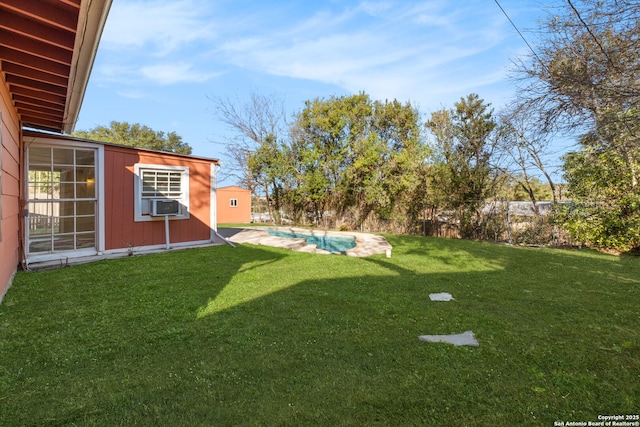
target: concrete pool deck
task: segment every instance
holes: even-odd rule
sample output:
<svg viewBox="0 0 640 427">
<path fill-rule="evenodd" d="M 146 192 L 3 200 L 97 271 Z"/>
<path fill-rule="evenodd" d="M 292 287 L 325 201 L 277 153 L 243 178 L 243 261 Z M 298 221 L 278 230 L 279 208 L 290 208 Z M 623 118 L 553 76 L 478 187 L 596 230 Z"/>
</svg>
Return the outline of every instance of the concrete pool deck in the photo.
<svg viewBox="0 0 640 427">
<path fill-rule="evenodd" d="M 350 236 L 355 238 L 357 246 L 342 253 L 346 256 L 364 257 L 376 254 L 385 254 L 390 258 L 392 247 L 384 237 L 377 235 L 367 233 L 355 232 L 343 232 L 291 227 L 274 226 L 270 227 L 226 228 L 222 228 L 218 229 L 218 233 L 233 243 L 241 244 L 246 243 L 284 248 L 298 251 L 325 254 L 330 254 L 330 252 L 316 248 L 315 244 L 308 244 L 304 238 L 296 238 L 278 237 L 267 234 L 269 229 L 292 233 L 314 235 L 312 236 L 343 237 Z"/>
</svg>

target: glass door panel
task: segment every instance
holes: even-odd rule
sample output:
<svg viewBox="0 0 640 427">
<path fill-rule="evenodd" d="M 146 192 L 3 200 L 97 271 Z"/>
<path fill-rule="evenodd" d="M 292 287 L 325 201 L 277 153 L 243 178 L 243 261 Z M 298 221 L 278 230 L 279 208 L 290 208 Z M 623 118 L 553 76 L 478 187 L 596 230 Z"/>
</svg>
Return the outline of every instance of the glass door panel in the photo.
<svg viewBox="0 0 640 427">
<path fill-rule="evenodd" d="M 28 249 L 30 254 L 41 254 L 92 248 L 96 248 L 96 212 L 97 196 L 95 188 L 95 150 L 38 146 L 29 148 L 28 155 L 28 208 L 29 212 L 28 223 Z"/>
</svg>

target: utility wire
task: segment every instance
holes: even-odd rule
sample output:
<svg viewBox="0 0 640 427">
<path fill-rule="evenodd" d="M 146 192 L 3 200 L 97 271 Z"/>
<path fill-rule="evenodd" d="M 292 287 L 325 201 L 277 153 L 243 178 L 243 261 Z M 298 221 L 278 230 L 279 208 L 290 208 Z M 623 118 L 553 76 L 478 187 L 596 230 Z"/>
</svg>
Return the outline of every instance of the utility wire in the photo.
<svg viewBox="0 0 640 427">
<path fill-rule="evenodd" d="M 579 12 L 574 5 L 571 0 L 567 0 L 567 2 L 581 23 L 585 28 L 591 37 L 597 45 L 601 51 L 607 59 L 610 65 L 615 69 L 616 67 L 605 49 L 586 22 L 583 19 Z"/>
<path fill-rule="evenodd" d="M 528 42 L 522 33 L 507 13 L 498 0 L 494 0 L 497 5 L 515 30 L 541 65 L 546 69 L 545 65 L 532 47 Z"/>
<path fill-rule="evenodd" d="M 618 68 L 616 65 L 611 59 L 609 55 L 601 43 L 593 32 L 589 26 L 584 20 L 574 5 L 571 0 L 567 0 L 567 2 L 581 23 L 585 28 L 591 37 L 597 45 L 606 58 L 611 67 L 618 72 Z M 634 129 L 631 128 L 627 120 L 622 120 L 622 123 L 629 133 L 632 136 L 637 138 L 637 135 Z"/>
</svg>

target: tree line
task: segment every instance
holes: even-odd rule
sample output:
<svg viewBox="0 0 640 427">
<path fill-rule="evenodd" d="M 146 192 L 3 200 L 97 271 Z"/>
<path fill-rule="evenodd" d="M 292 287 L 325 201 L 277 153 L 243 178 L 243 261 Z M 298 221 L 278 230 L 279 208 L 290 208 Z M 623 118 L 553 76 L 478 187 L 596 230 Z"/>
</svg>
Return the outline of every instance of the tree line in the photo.
<svg viewBox="0 0 640 427">
<path fill-rule="evenodd" d="M 368 221 L 393 220 L 401 224 L 407 232 L 423 217 L 426 209 L 456 210 L 463 237 L 474 237 L 483 203 L 489 198 L 512 200 L 553 199 L 553 190 L 532 175 L 527 163 L 522 169 L 514 168 L 515 140 L 514 124 L 500 119 L 489 105 L 475 93 L 463 98 L 451 108 L 432 113 L 429 121 L 423 122 L 418 110 L 408 102 L 372 100 L 365 92 L 354 95 L 311 100 L 288 122 L 281 103 L 275 96 L 252 95 L 250 102 L 240 107 L 224 98 L 215 100 L 221 118 L 236 131 L 236 138 L 229 145 L 230 156 L 235 159 L 238 182 L 270 200 L 270 214 L 278 220 L 286 219 L 298 223 L 327 224 L 352 229 L 360 228 Z M 528 163 L 531 156 L 526 156 L 521 140 L 518 160 Z M 534 155 L 543 156 L 542 149 L 529 143 L 527 147 Z"/>
<path fill-rule="evenodd" d="M 278 95 L 253 95 L 248 103 L 237 103 L 227 99 L 213 98 L 218 117 L 234 131 L 226 147 L 235 164 L 227 168 L 241 184 L 267 199 L 271 215 L 278 220 L 334 226 L 355 229 L 376 221 L 396 221 L 408 232 L 430 211 L 452 212 L 462 237 L 477 238 L 484 222 L 483 208 L 488 200 L 529 200 L 536 210 L 540 199 L 557 202 L 561 191 L 572 203 L 558 204 L 551 218 L 576 241 L 596 247 L 628 251 L 640 251 L 640 53 L 640 4 L 634 0 L 568 0 L 539 22 L 538 37 L 529 55 L 514 59 L 513 77 L 517 88 L 515 99 L 497 112 L 477 94 L 467 94 L 452 106 L 431 113 L 425 120 L 410 102 L 372 100 L 366 93 L 308 100 L 300 111 L 288 116 Z M 573 135 L 576 144 L 562 158 L 562 185 L 556 182 L 549 163 L 554 140 Z"/>
<path fill-rule="evenodd" d="M 563 135 L 578 135 L 575 147 L 562 158 L 563 189 L 572 203 L 557 206 L 552 218 L 577 241 L 597 247 L 627 251 L 640 249 L 640 110 L 640 4 L 630 0 L 569 0 L 540 22 L 540 38 L 528 56 L 514 59 L 514 75 L 518 88 L 516 98 L 498 113 L 477 94 L 469 94 L 450 107 L 431 113 L 424 122 L 416 108 L 409 103 L 372 100 L 365 94 L 309 100 L 289 121 L 275 97 L 254 96 L 248 104 L 240 107 L 225 99 L 214 99 L 220 118 L 236 131 L 238 138 L 230 144 L 230 154 L 237 160 L 242 182 L 271 201 L 272 215 L 287 214 L 292 221 L 321 223 L 328 214 L 347 228 L 357 228 L 370 219 L 392 219 L 402 222 L 408 231 L 428 208 L 454 211 L 462 237 L 476 237 L 482 218 L 482 207 L 488 199 L 510 199 L 518 192 L 536 206 L 540 198 L 557 201 L 559 189 L 548 166 L 552 141 Z"/>
<path fill-rule="evenodd" d="M 111 121 L 109 126 L 100 125 L 88 130 L 79 130 L 71 134 L 75 137 L 128 146 L 133 146 L 146 149 L 187 155 L 192 153 L 192 147 L 183 141 L 181 136 L 174 132 L 168 132 L 156 131 L 147 126 L 137 123 L 131 124 L 127 122 Z"/>
</svg>

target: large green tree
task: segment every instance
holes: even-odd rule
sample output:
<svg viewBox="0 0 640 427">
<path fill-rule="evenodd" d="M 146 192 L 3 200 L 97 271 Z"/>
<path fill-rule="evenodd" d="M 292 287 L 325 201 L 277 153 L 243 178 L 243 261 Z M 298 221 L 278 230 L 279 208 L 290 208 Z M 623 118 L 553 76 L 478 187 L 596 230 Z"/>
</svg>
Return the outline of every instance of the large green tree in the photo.
<svg viewBox="0 0 640 427">
<path fill-rule="evenodd" d="M 591 0 L 568 0 L 564 8 L 556 10 L 544 23 L 547 32 L 536 48 L 536 54 L 520 67 L 526 83 L 518 96 L 527 107 L 538 111 L 538 122 L 542 128 L 568 130 L 582 134 L 578 149 L 565 156 L 564 170 L 570 194 L 576 207 L 563 215 L 564 225 L 576 239 L 595 246 L 627 250 L 640 248 L 640 202 L 640 128 L 638 124 L 640 120 L 640 3 L 627 0 L 601 1 Z"/>
<path fill-rule="evenodd" d="M 462 237 L 467 238 L 479 237 L 478 233 L 481 219 L 481 208 L 492 190 L 494 175 L 491 166 L 491 159 L 495 146 L 492 134 L 497 125 L 490 104 L 486 103 L 476 94 L 471 94 L 455 103 L 453 109 L 445 109 L 432 113 L 430 120 L 425 124 L 432 133 L 435 151 L 435 159 L 433 185 L 437 190 L 435 193 L 440 195 L 438 202 L 445 208 L 456 210 Z"/>
<path fill-rule="evenodd" d="M 352 227 L 359 227 L 370 218 L 407 220 L 407 204 L 398 205 L 399 201 L 410 203 L 406 196 L 415 191 L 420 182 L 419 174 L 426 156 L 425 147 L 421 140 L 419 114 L 413 106 L 395 101 L 372 101 L 364 92 L 356 95 L 309 101 L 298 115 L 294 125 L 293 143 L 300 161 L 301 184 L 300 189 L 301 199 L 307 201 L 307 210 L 319 221 L 328 210 Z"/>
<path fill-rule="evenodd" d="M 560 210 L 560 218 L 570 233 L 578 240 L 602 248 L 612 248 L 623 251 L 640 250 L 640 192 L 634 177 L 634 170 L 640 169 L 640 144 L 623 151 L 610 148 L 595 132 L 584 135 L 580 142 L 581 150 L 569 153 L 564 158 L 565 177 L 574 205 Z M 627 132 L 640 132 L 640 119 L 635 124 L 618 131 L 621 138 L 630 139 Z"/>
<path fill-rule="evenodd" d="M 218 116 L 235 131 L 227 143 L 231 157 L 236 160 L 238 170 L 245 172 L 237 177 L 252 189 L 263 188 L 274 209 L 274 216 L 277 220 L 280 211 L 295 222 L 312 221 L 317 224 L 329 225 L 329 218 L 334 225 L 356 228 L 376 219 L 395 219 L 407 224 L 421 216 L 425 188 L 426 152 L 421 137 L 419 112 L 413 106 L 395 101 L 373 101 L 364 92 L 360 94 L 307 101 L 288 126 L 278 97 L 253 95 L 250 102 L 238 106 L 227 99 L 216 99 Z"/>
<path fill-rule="evenodd" d="M 348 97 L 332 97 L 328 99 L 317 99 L 306 101 L 303 110 L 297 114 L 292 129 L 292 143 L 299 161 L 298 172 L 302 175 L 301 184 L 298 190 L 298 200 L 303 203 L 301 207 L 314 217 L 316 222 L 321 221 L 325 212 L 332 211 L 335 216 L 338 210 L 344 207 L 344 197 L 347 189 L 342 186 L 346 183 L 343 178 L 348 166 L 352 161 L 350 153 L 350 141 L 356 139 L 364 130 L 364 120 L 371 115 L 371 107 L 367 95 L 361 94 Z"/>
<path fill-rule="evenodd" d="M 182 141 L 182 137 L 174 132 L 165 133 L 160 131 L 156 131 L 146 126 L 137 123 L 131 124 L 124 122 L 111 121 L 109 126 L 98 126 L 89 130 L 82 130 L 74 132 L 73 136 L 81 138 L 148 149 L 181 154 L 191 154 L 192 150 L 190 145 Z"/>
</svg>

